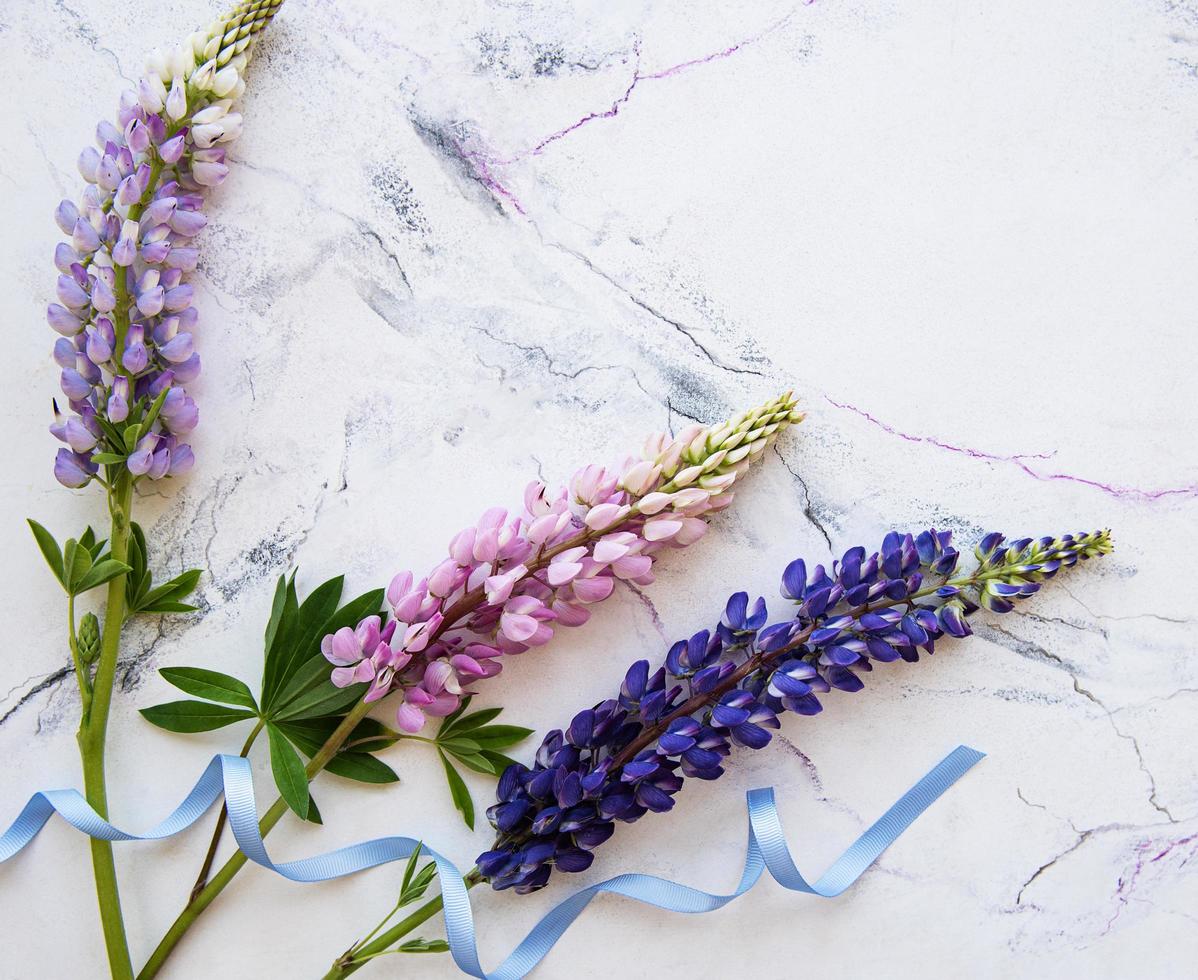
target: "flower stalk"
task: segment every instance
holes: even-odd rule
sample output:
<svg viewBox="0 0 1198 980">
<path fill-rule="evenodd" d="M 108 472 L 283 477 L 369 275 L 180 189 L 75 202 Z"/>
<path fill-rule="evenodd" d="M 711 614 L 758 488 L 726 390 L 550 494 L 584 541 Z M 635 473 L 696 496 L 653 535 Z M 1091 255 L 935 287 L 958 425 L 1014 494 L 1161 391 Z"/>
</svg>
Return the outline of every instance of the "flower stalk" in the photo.
<svg viewBox="0 0 1198 980">
<path fill-rule="evenodd" d="M 136 612 L 180 612 L 192 609 L 179 601 L 194 589 L 197 573 L 187 573 L 152 590 L 142 534 L 133 521 L 133 493 L 138 482 L 184 475 L 195 463 L 191 447 L 181 440 L 198 424 L 198 408 L 183 387 L 198 375 L 201 363 L 191 336 L 197 317 L 186 275 L 197 266 L 194 238 L 206 223 L 201 210 L 205 192 L 227 177 L 224 145 L 239 135 L 242 117 L 231 108 L 244 89 L 243 74 L 257 36 L 269 22 L 283 0 L 248 0 L 170 53 L 152 54 L 139 87 L 122 93 L 115 121 L 100 121 L 93 145 L 83 149 L 76 164 L 87 185 L 78 201 L 62 200 L 54 216 L 66 239 L 55 249 L 56 301 L 47 308 L 47 321 L 59 336 L 53 350 L 69 411 L 63 415 L 55 402 L 51 433 L 64 444 L 53 463 L 56 480 L 75 490 L 95 481 L 105 489 L 111 522 L 107 552 L 90 531 L 61 548 L 47 530 L 30 521 L 37 543 L 68 595 L 68 643 L 82 704 L 77 736 L 87 801 L 103 818 L 108 816 L 105 770 L 105 748 L 123 625 Z M 112 977 L 133 978 L 111 843 L 93 838 L 90 844 L 102 926 Z M 103 627 L 89 611 L 76 629 L 76 597 L 106 584 Z"/>
<path fill-rule="evenodd" d="M 578 626 L 590 619 L 587 606 L 611 596 L 617 578 L 648 585 L 657 554 L 669 546 L 681 548 L 698 540 L 707 529 L 706 519 L 733 501 L 731 489 L 785 428 L 803 418 L 790 392 L 716 427 L 692 426 L 672 438 L 662 435 L 651 437 L 641 458 L 629 458 L 615 467 L 587 466 L 556 493 L 538 481 L 526 488 L 524 512 L 510 520 L 505 510 L 494 508 L 451 540 L 448 558 L 418 582 L 408 571 L 395 575 L 385 595 L 393 617 L 384 625 L 378 615 L 324 637 L 321 650 L 332 664 L 334 685 L 370 684 L 365 693 L 305 768 L 311 779 L 340 751 L 373 704 L 395 690 L 404 694 L 397 711 L 398 727 L 409 736 L 421 731 L 428 716 L 449 717 L 471 693 L 465 686 L 500 672 L 502 659 L 550 642 L 557 626 Z M 181 938 L 247 862 L 239 850 L 188 902 L 139 974 L 139 980 L 155 976 Z M 280 797 L 259 822 L 263 837 L 271 831 L 288 807 Z"/>
<path fill-rule="evenodd" d="M 702 631 L 670 648 L 665 665 L 651 675 L 647 660 L 629 668 L 618 696 L 577 714 L 567 729 L 548 732 L 531 767 L 514 764 L 500 778 L 497 803 L 487 812 L 498 837 L 465 878 L 469 886 L 485 879 L 495 888 L 527 893 L 545 886 L 553 871 L 578 872 L 591 866 L 595 850 L 613 836 L 616 822 L 632 822 L 649 812 L 668 812 L 687 778 L 718 779 L 734 744 L 756 750 L 768 744 L 783 712 L 814 715 L 822 709 L 817 693 L 862 690 L 861 677 L 877 663 L 918 661 L 920 649 L 930 654 L 941 638 L 969 636 L 968 618 L 980 608 L 1004 614 L 1064 568 L 1111 551 L 1109 532 L 1005 542 L 1000 534 L 987 535 L 976 549 L 977 568 L 955 575 L 959 557 L 948 534 L 927 531 L 917 537 L 890 534 L 875 555 L 854 547 L 829 572 L 819 565 L 810 577 L 801 559 L 791 563 L 783 574 L 782 594 L 798 604 L 794 618 L 769 626 L 763 598 L 750 607 L 747 593 L 732 595 L 715 632 Z M 384 952 L 442 908 L 439 896 L 366 944 L 354 948 L 335 962 L 324 980 L 345 977 Z"/>
</svg>

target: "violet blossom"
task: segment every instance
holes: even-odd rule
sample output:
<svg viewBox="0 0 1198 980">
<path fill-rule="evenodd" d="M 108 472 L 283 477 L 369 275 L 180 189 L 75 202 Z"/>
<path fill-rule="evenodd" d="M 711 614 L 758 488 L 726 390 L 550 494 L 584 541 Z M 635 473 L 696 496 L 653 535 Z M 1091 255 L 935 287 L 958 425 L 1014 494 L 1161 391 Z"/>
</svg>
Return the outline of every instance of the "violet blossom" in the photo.
<svg viewBox="0 0 1198 980">
<path fill-rule="evenodd" d="M 321 651 L 336 667 L 331 678 L 338 687 L 369 681 L 368 699 L 381 698 L 392 689 L 403 689 L 396 722 L 404 732 L 419 732 L 428 716 L 450 715 L 475 682 L 500 673 L 502 659 L 548 643 L 559 626 L 580 626 L 590 618 L 589 606 L 610 596 L 618 579 L 645 586 L 653 581 L 653 562 L 663 549 L 689 546 L 704 534 L 709 517 L 733 501 L 732 487 L 787 426 L 803 419 L 790 392 L 718 426 L 691 425 L 672 438 L 658 434 L 648 439 L 642 456 L 629 458 L 610 468 L 592 464 L 577 471 L 568 487 L 553 489 L 537 480 L 527 486 L 522 513 L 511 515 L 501 507 L 486 511 L 478 523 L 459 532 L 449 543 L 448 556 L 421 580 L 406 570 L 394 576 L 385 595 L 393 619 L 382 629 L 376 616 L 324 638 Z"/>
<path fill-rule="evenodd" d="M 613 835 L 616 821 L 632 822 L 649 812 L 668 812 L 687 777 L 709 780 L 719 778 L 734 744 L 756 750 L 767 745 L 783 711 L 812 716 L 822 710 L 818 695 L 832 690 L 859 691 L 874 662 L 918 661 L 920 648 L 931 654 L 940 638 L 969 635 L 968 617 L 982 606 L 995 613 L 1010 612 L 1014 602 L 1032 595 L 1060 569 L 1111 551 L 1109 532 L 1005 542 L 1000 534 L 987 535 L 976 550 L 979 565 L 970 573 L 953 575 L 959 558 L 947 532 L 887 536 L 879 552 L 867 557 L 864 548 L 852 548 L 829 572 L 817 565 L 810 577 L 801 559 L 790 564 L 783 575 L 782 594 L 799 604 L 794 618 L 769 626 L 763 598 L 750 608 L 746 592 L 733 595 L 715 632 L 703 631 L 673 645 L 663 666 L 651 675 L 648 660 L 637 661 L 628 671 L 618 696 L 577 714 L 567 729 L 548 732 L 531 767 L 509 765 L 498 783 L 498 801 L 487 813 L 498 834 L 492 849 L 479 857 L 477 867 L 495 888 L 529 892 L 545 886 L 553 870 L 576 873 L 591 866 L 594 850 Z"/>
<path fill-rule="evenodd" d="M 71 488 L 83 487 L 98 474 L 100 464 L 127 465 L 131 474 L 156 479 L 187 472 L 195 460 L 191 449 L 183 440 L 198 422 L 198 410 L 183 386 L 199 376 L 200 362 L 192 337 L 197 318 L 191 286 L 182 280 L 197 266 L 194 238 L 204 226 L 203 196 L 226 178 L 225 145 L 241 133 L 242 116 L 232 108 L 246 87 L 243 76 L 257 36 L 272 18 L 283 0 L 256 0 L 239 4 L 230 14 L 189 37 L 176 51 L 152 54 L 138 87 L 122 93 L 115 121 L 102 120 L 96 129 L 95 145 L 84 148 L 76 162 L 87 186 L 78 202 L 62 200 L 54 215 L 67 240 L 57 246 L 53 260 L 61 275 L 46 319 L 60 336 L 53 349 L 71 414 L 65 418 L 56 407 L 51 433 L 68 445 L 58 452 L 53 473 L 60 482 Z M 159 412 L 147 420 L 151 404 L 162 398 Z M 126 440 L 126 424 L 142 427 Z"/>
</svg>

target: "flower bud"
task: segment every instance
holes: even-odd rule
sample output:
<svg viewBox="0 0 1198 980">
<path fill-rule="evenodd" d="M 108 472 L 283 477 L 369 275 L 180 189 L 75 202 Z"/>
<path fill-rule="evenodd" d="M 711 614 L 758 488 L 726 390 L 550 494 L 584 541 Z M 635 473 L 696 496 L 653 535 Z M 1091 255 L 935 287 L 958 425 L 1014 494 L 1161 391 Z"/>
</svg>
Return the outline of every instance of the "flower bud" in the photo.
<svg viewBox="0 0 1198 980">
<path fill-rule="evenodd" d="M 161 79 L 156 74 L 149 78 L 143 79 L 139 83 L 137 95 L 139 104 L 146 113 L 157 114 L 162 110 L 166 96 L 166 90 Z"/>
<path fill-rule="evenodd" d="M 77 641 L 77 651 L 82 664 L 89 665 L 96 662 L 99 658 L 101 647 L 101 636 L 98 619 L 95 613 L 89 611 L 83 616 L 79 627 Z"/>
<path fill-rule="evenodd" d="M 100 153 L 94 148 L 85 146 L 77 159 L 77 168 L 83 179 L 90 184 L 95 183 L 100 160 Z"/>
<path fill-rule="evenodd" d="M 187 104 L 184 83 L 180 75 L 176 74 L 173 79 L 172 84 L 165 103 L 165 109 L 168 116 L 173 120 L 177 121 L 185 115 L 187 110 Z"/>
<path fill-rule="evenodd" d="M 217 97 L 222 98 L 230 95 L 238 85 L 239 79 L 238 73 L 235 68 L 227 66 L 216 72 L 212 84 L 212 91 Z"/>
</svg>

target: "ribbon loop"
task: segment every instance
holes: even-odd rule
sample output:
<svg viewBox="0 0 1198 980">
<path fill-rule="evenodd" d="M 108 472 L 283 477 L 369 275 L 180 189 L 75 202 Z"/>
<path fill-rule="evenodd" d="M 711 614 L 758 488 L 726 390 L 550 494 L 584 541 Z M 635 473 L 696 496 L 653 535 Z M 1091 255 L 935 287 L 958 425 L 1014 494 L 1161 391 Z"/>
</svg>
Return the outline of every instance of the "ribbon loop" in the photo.
<svg viewBox="0 0 1198 980">
<path fill-rule="evenodd" d="M 623 874 L 575 892 L 549 911 L 493 973 L 481 968 L 468 892 L 459 869 L 447 858 L 413 838 L 395 836 L 374 839 L 304 859 L 274 864 L 259 832 L 251 768 L 246 758 L 221 754 L 213 758 L 188 795 L 168 817 L 140 836 L 120 830 L 98 815 L 75 789 L 36 792 L 0 839 L 0 864 L 26 847 L 55 812 L 83 834 L 112 841 L 161 839 L 177 834 L 197 821 L 224 794 L 235 841 L 250 860 L 295 882 L 310 883 L 341 877 L 409 857 L 418 846 L 436 865 L 441 881 L 446 933 L 454 961 L 463 972 L 480 980 L 520 980 L 535 968 L 587 906 L 598 894 L 615 894 L 669 911 L 696 914 L 718 910 L 751 889 L 766 870 L 784 888 L 825 898 L 835 897 L 848 888 L 907 827 L 985 754 L 960 745 L 912 787 L 844 852 L 812 886 L 796 868 L 786 843 L 772 788 L 751 790 L 747 795 L 749 826 L 745 864 L 739 884 L 733 893 L 718 895 L 655 876 L 636 873 Z"/>
</svg>

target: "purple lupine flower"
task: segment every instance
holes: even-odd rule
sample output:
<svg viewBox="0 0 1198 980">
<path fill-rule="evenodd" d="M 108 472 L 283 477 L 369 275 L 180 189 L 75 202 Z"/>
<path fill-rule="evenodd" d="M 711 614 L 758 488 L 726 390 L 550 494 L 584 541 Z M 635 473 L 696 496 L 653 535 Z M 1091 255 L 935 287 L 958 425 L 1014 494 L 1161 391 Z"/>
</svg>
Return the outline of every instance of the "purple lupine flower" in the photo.
<svg viewBox="0 0 1198 980">
<path fill-rule="evenodd" d="M 55 211 L 55 221 L 70 241 L 58 244 L 53 261 L 61 274 L 46 319 L 65 340 L 55 343 L 54 358 L 62 369 L 61 386 L 76 414 L 104 418 L 111 428 L 97 426 L 97 442 L 82 450 L 77 426 L 54 424 L 50 430 L 72 448 L 56 458 L 54 470 L 59 481 L 72 488 L 85 486 L 98 471 L 91 459 L 96 452 L 126 456 L 124 426 L 142 423 L 153 399 L 172 387 L 192 381 L 201 367 L 190 330 L 195 321 L 192 287 L 180 279 L 197 265 L 192 239 L 204 226 L 203 193 L 227 177 L 224 145 L 241 134 L 242 117 L 230 108 L 244 90 L 243 75 L 259 32 L 266 27 L 283 0 L 248 0 L 170 53 L 155 52 L 137 89 L 122 93 L 115 123 L 103 120 L 96 129 L 96 146 L 83 149 L 77 169 L 88 184 L 78 203 L 64 200 Z M 173 439 L 194 427 L 198 417 L 194 402 L 184 396 L 170 417 L 163 412 L 152 428 L 166 440 L 154 450 L 141 443 L 127 458 L 130 472 L 153 479 L 185 473 L 195 460 L 190 447 Z M 184 316 L 189 330 L 176 332 Z"/>
<path fill-rule="evenodd" d="M 690 426 L 672 439 L 660 434 L 649 439 L 642 458 L 630 458 L 611 468 L 591 464 L 577 472 L 569 486 L 553 490 L 537 480 L 526 487 L 523 512 L 512 516 L 500 508 L 488 510 L 476 524 L 459 532 L 449 543 L 448 556 L 422 580 L 407 571 L 395 575 L 386 593 L 395 632 L 390 649 L 408 657 L 389 677 L 392 688 L 404 690 L 396 721 L 405 732 L 419 732 L 427 717 L 452 714 L 472 683 L 500 672 L 502 659 L 548 643 L 559 626 L 579 626 L 590 618 L 589 606 L 610 596 L 618 578 L 640 585 L 652 582 L 654 557 L 668 547 L 684 547 L 698 540 L 706 530 L 706 518 L 733 501 L 732 486 L 753 462 L 759 459 L 783 428 L 802 419 L 790 392 L 726 423 L 714 427 Z M 379 664 L 356 671 L 371 655 L 364 646 L 351 647 L 348 636 L 325 637 L 322 652 L 337 667 L 332 682 L 343 687 L 378 675 Z"/>
<path fill-rule="evenodd" d="M 637 661 L 628 671 L 618 696 L 577 714 L 567 729 L 548 732 L 531 767 L 513 764 L 500 777 L 497 803 L 487 811 L 498 838 L 476 864 L 494 888 L 530 892 L 546 885 L 554 868 L 574 873 L 590 866 L 595 848 L 612 836 L 616 821 L 632 822 L 649 812 L 667 812 L 688 777 L 711 780 L 720 776 L 734 744 L 757 750 L 767 745 L 783 711 L 813 716 L 821 710 L 819 695 L 832 690 L 859 691 L 874 662 L 918 661 L 920 648 L 930 654 L 941 637 L 969 635 L 968 616 L 983 606 L 996 613 L 1009 611 L 1016 600 L 1032 595 L 1061 568 L 1111 551 L 1110 532 L 1004 542 L 1002 535 L 988 535 L 976 550 L 978 565 L 971 573 L 955 573 L 958 557 L 948 533 L 931 530 L 914 537 L 890 533 L 874 555 L 854 547 L 829 571 L 818 565 L 810 576 L 801 560 L 791 563 L 783 574 L 781 593 L 799 604 L 794 618 L 767 627 L 763 599 L 749 609 L 747 593 L 732 595 L 718 627 L 674 644 L 663 667 L 651 674 L 648 661 Z"/>
</svg>

